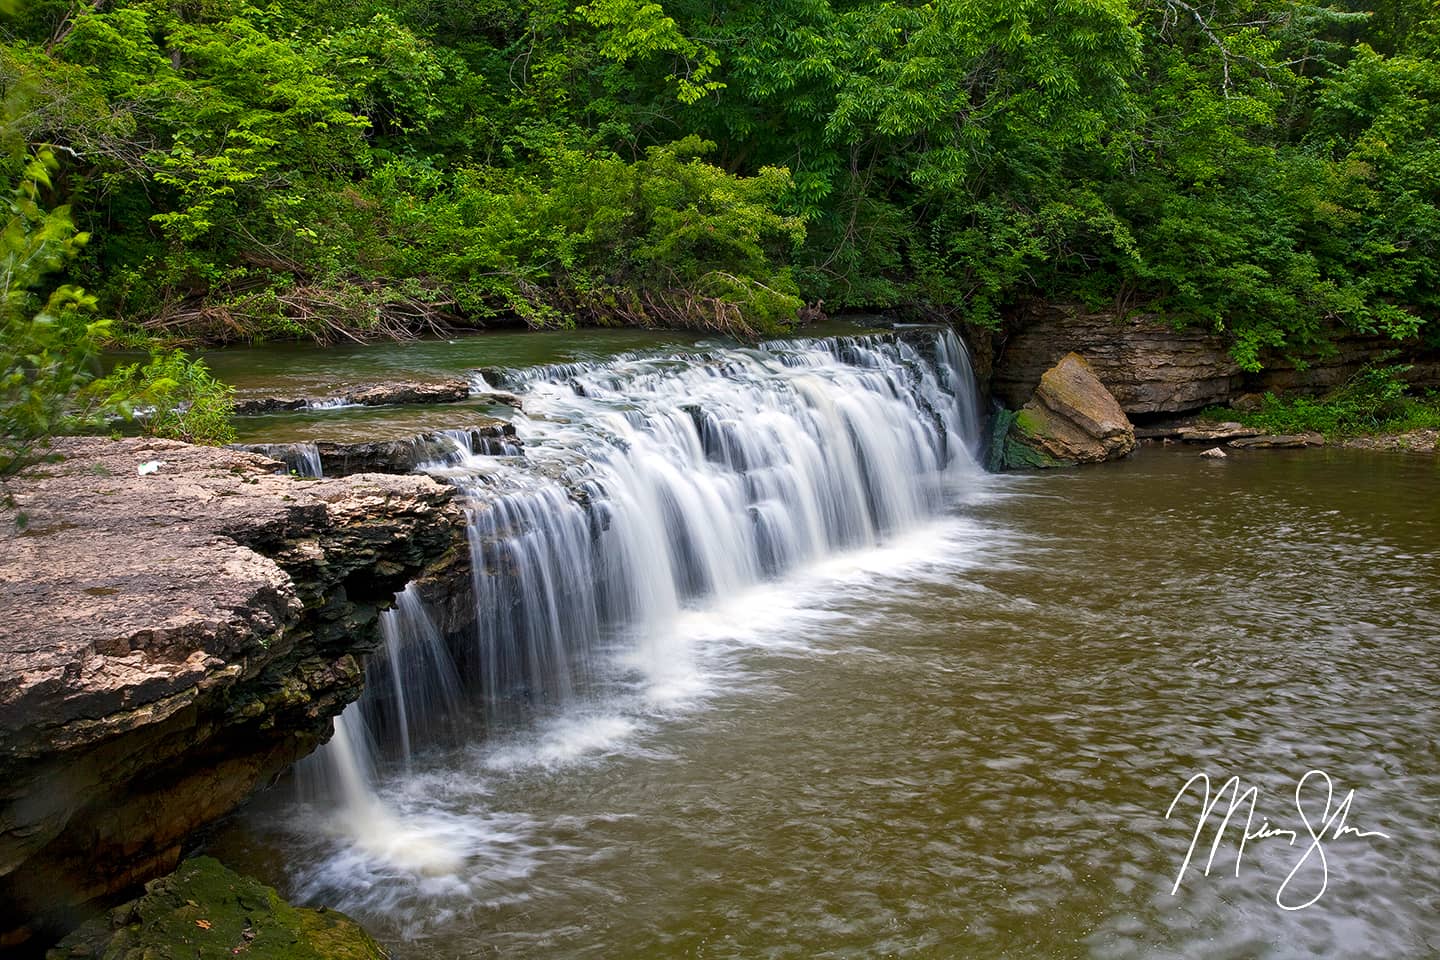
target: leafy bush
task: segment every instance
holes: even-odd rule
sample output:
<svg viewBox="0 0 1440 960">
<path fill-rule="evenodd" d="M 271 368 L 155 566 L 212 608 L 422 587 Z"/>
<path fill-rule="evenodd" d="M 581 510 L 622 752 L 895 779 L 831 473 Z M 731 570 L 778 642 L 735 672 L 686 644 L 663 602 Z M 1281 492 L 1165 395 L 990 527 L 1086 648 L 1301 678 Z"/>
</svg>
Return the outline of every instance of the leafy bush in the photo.
<svg viewBox="0 0 1440 960">
<path fill-rule="evenodd" d="M 1267 393 L 1261 410 L 1253 413 L 1236 414 L 1232 411 L 1215 411 L 1225 417 L 1277 433 L 1321 432 L 1329 436 L 1339 437 L 1440 427 L 1440 396 L 1432 394 L 1423 398 L 1410 395 L 1402 376 L 1409 368 L 1404 365 L 1366 367 L 1340 387 L 1323 398 L 1299 397 L 1283 399 Z"/>
<path fill-rule="evenodd" d="M 59 284 L 46 296 L 40 292 L 47 279 L 73 258 L 89 237 L 76 231 L 66 205 L 46 211 L 38 201 L 42 190 L 50 186 L 50 175 L 58 166 L 51 151 L 41 149 L 25 165 L 7 203 L 8 218 L 0 238 L 0 398 L 0 477 L 14 473 L 39 458 L 47 439 L 72 423 L 82 391 L 98 372 L 97 355 L 109 323 L 91 318 L 96 301 L 81 288 Z"/>
<path fill-rule="evenodd" d="M 96 391 L 105 394 L 104 407 L 136 420 L 148 435 L 196 443 L 217 444 L 233 442 L 235 434 L 231 421 L 234 412 L 233 389 L 216 380 L 202 360 L 188 358 L 182 350 L 155 351 L 145 366 L 138 363 L 117 368 L 111 375 L 93 385 Z"/>
</svg>

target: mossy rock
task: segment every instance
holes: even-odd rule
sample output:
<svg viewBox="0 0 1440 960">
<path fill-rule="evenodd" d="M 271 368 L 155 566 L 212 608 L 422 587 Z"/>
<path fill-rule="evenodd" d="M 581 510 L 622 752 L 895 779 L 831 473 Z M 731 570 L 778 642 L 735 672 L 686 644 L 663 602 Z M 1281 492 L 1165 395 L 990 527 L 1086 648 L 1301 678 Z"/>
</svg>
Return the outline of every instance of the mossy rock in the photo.
<svg viewBox="0 0 1440 960">
<path fill-rule="evenodd" d="M 148 883 L 144 896 L 80 927 L 46 955 L 48 960 L 235 960 L 385 960 L 386 954 L 356 922 L 334 910 L 297 908 L 284 901 L 274 889 L 233 872 L 212 858 L 199 857 L 184 862 L 174 874 Z"/>
<path fill-rule="evenodd" d="M 986 468 L 993 472 L 1015 470 L 1052 468 L 1064 465 L 1041 450 L 1018 439 L 1034 433 L 1033 417 L 1025 411 L 1013 411 L 1002 409 L 996 411 L 992 418 L 986 458 Z"/>
</svg>

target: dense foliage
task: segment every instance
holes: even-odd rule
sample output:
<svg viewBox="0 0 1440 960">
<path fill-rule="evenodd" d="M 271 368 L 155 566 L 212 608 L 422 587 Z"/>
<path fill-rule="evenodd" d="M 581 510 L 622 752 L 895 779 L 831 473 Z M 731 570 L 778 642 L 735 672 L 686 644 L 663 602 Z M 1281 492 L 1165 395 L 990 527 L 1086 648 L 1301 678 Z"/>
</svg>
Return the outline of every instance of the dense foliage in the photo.
<svg viewBox="0 0 1440 960">
<path fill-rule="evenodd" d="M 1215 420 L 1234 420 L 1277 434 L 1293 434 L 1314 431 L 1336 438 L 1381 433 L 1399 434 L 1422 430 L 1440 430 L 1440 392 L 1429 392 L 1422 396 L 1413 395 L 1402 378 L 1408 367 L 1403 365 L 1373 366 L 1362 369 L 1349 381 L 1322 397 L 1299 396 L 1287 397 L 1266 394 L 1258 411 L 1240 412 L 1227 409 L 1206 410 L 1206 416 Z"/>
<path fill-rule="evenodd" d="M 92 236 L 75 269 L 104 315 L 174 340 L 366 336 L 510 316 L 539 326 L 579 322 L 683 325 L 748 333 L 781 330 L 807 301 L 833 308 L 892 307 L 986 324 L 1028 297 L 1136 305 L 1229 332 L 1241 363 L 1256 368 L 1269 349 L 1306 349 L 1341 329 L 1435 338 L 1440 279 L 1440 21 L 1434 0 L 1212 0 L 930 0 L 788 0 L 718 3 L 695 0 L 369 0 L 340 4 L 301 0 L 33 0 L 9 19 L 0 64 L 7 99 L 21 103 L 10 136 L 55 147 L 76 222 Z"/>
</svg>

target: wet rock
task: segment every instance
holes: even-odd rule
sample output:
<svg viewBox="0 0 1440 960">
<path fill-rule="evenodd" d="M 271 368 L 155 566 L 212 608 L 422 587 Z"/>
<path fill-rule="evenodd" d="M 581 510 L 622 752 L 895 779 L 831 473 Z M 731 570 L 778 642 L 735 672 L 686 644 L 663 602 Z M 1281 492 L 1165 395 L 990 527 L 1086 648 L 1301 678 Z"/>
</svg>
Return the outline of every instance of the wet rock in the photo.
<svg viewBox="0 0 1440 960">
<path fill-rule="evenodd" d="M 1134 449 L 1136 441 L 1133 427 L 1115 399 L 1100 382 L 1085 359 L 1070 353 L 1043 375 L 1032 397 L 1015 416 L 1007 437 L 1012 445 L 1028 450 L 1031 455 L 1007 456 L 1007 466 L 1049 466 L 1099 462 L 1125 456 Z"/>
<path fill-rule="evenodd" d="M 349 402 L 365 406 L 431 404 L 465 401 L 470 396 L 470 385 L 468 379 L 456 378 L 450 380 L 434 383 L 390 382 L 369 387 L 347 394 L 346 398 Z"/>
<path fill-rule="evenodd" d="M 1299 448 L 1325 445 L 1325 437 L 1319 433 L 1305 433 L 1293 435 L 1265 435 L 1239 438 L 1230 441 L 1228 447 L 1240 449 L 1268 449 Z"/>
<path fill-rule="evenodd" d="M 1196 443 L 1210 443 L 1234 439 L 1261 436 L 1265 431 L 1235 422 L 1215 423 L 1197 423 L 1185 420 L 1148 425 L 1134 428 L 1137 439 L 1177 441 Z"/>
<path fill-rule="evenodd" d="M 156 440 L 75 438 L 56 445 L 62 460 L 30 471 L 8 484 L 15 508 L 0 524 L 0 935 L 33 921 L 45 924 L 70 908 L 171 870 L 186 836 L 231 811 L 252 790 L 328 738 L 332 718 L 361 693 L 363 656 L 377 643 L 377 616 L 409 579 L 467 554 L 463 511 L 453 502 L 454 490 L 426 476 L 374 476 L 304 481 L 276 473 L 277 463 L 251 453 Z M 162 471 L 138 477 L 136 464 L 163 460 Z"/>
<path fill-rule="evenodd" d="M 344 405 L 378 406 L 389 405 L 423 405 L 461 402 L 470 398 L 470 382 L 464 378 L 452 378 L 435 382 L 419 382 L 397 381 L 357 388 L 346 393 L 327 397 L 275 397 L 241 398 L 236 400 L 235 410 L 238 415 L 250 415 L 281 411 Z"/>
<path fill-rule="evenodd" d="M 414 472 L 420 465 L 455 460 L 458 441 L 465 443 L 472 452 L 494 455 L 518 455 L 521 445 L 512 423 L 494 418 L 477 418 L 481 421 L 458 431 L 422 433 L 408 439 L 349 443 L 322 441 L 288 444 L 235 444 L 231 448 L 261 454 L 293 466 L 312 458 L 317 459 L 324 477 L 341 477 L 364 473 L 405 474 Z"/>
<path fill-rule="evenodd" d="M 1225 459 L 1228 455 L 1220 447 L 1213 447 L 1202 452 L 1199 456 L 1212 459 Z"/>
<path fill-rule="evenodd" d="M 153 958 L 189 958 L 193 960 L 231 960 L 238 956 L 253 960 L 386 960 L 384 951 L 357 923 L 334 909 L 300 909 L 284 901 L 274 889 L 231 871 L 212 858 L 200 857 L 185 861 L 173 874 L 147 883 L 144 895 L 80 927 L 47 954 L 47 960 L 149 960 Z"/>
</svg>

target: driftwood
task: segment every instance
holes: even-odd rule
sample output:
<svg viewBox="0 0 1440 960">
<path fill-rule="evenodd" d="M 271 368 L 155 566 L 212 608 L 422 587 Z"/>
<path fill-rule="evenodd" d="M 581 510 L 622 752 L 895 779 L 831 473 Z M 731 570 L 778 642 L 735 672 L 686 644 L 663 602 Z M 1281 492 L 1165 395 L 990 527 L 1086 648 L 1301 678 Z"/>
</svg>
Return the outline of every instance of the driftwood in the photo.
<svg viewBox="0 0 1440 960">
<path fill-rule="evenodd" d="M 147 330 L 174 342 L 230 342 L 252 339 L 257 332 L 274 325 L 277 314 L 323 345 L 340 341 L 411 340 L 429 336 L 444 337 L 466 323 L 455 310 L 454 300 L 435 290 L 422 299 L 372 281 L 358 281 L 342 287 L 302 284 L 281 292 L 265 289 L 262 280 L 253 284 L 229 289 L 227 299 L 217 303 L 204 296 L 192 296 L 173 301 L 141 325 Z"/>
</svg>

